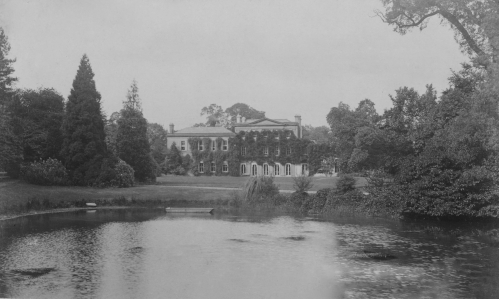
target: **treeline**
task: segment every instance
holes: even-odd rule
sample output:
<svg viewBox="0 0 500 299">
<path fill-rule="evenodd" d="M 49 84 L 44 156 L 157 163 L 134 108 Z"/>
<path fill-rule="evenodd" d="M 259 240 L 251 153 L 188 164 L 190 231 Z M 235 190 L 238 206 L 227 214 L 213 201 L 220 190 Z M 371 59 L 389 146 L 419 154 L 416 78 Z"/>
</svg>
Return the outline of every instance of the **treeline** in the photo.
<svg viewBox="0 0 500 299">
<path fill-rule="evenodd" d="M 15 60 L 7 58 L 10 47 L 4 31 L 0 28 L 0 158 L 0 167 L 11 177 L 24 179 L 30 183 L 49 185 L 113 186 L 124 187 L 132 186 L 136 182 L 154 182 L 161 171 L 160 163 L 164 162 L 166 154 L 166 132 L 159 124 L 148 124 L 142 113 L 141 103 L 136 82 L 134 81 L 123 104 L 123 109 L 118 113 L 113 113 L 108 121 L 102 111 L 100 94 L 96 89 L 93 72 L 88 58 L 85 54 L 82 58 L 67 101 L 53 89 L 47 88 L 18 90 L 13 88 L 13 83 L 18 80 L 13 75 L 13 64 Z"/>
<path fill-rule="evenodd" d="M 395 31 L 404 34 L 413 27 L 425 28 L 426 19 L 435 15 L 439 16 L 454 30 L 461 49 L 471 57 L 470 63 L 464 63 L 459 71 L 453 72 L 449 79 L 449 87 L 438 96 L 432 85 L 428 85 L 425 93 L 420 94 L 412 88 L 406 87 L 399 88 L 391 98 L 393 106 L 381 115 L 377 114 L 373 101 L 363 99 L 353 111 L 348 105 L 341 103 L 329 112 L 327 120 L 332 130 L 333 143 L 343 172 L 364 172 L 368 174 L 370 183 L 378 188 L 375 193 L 384 195 L 388 201 L 399 201 L 403 203 L 403 213 L 410 214 L 451 217 L 460 216 L 489 216 L 498 217 L 498 49 L 498 1 L 461 1 L 441 3 L 427 2 L 406 2 L 395 0 L 383 1 L 386 11 L 378 13 L 383 21 L 394 27 Z"/>
</svg>

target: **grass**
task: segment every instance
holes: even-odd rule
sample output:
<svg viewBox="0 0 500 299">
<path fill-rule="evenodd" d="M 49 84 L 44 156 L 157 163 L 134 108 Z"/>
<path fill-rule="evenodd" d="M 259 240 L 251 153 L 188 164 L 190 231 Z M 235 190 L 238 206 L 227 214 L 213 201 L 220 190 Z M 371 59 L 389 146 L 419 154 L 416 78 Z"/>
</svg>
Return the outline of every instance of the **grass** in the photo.
<svg viewBox="0 0 500 299">
<path fill-rule="evenodd" d="M 249 178 L 247 177 L 215 176 L 201 176 L 197 177 L 181 176 L 172 176 L 168 175 L 157 178 L 158 184 L 169 186 L 199 186 L 210 187 L 233 188 L 241 188 Z M 322 189 L 335 187 L 339 177 L 313 177 L 312 180 L 313 185 L 312 191 L 316 191 Z M 275 177 L 274 182 L 279 186 L 280 190 L 294 190 L 293 186 L 294 182 L 293 177 Z M 357 177 L 355 187 L 361 187 L 366 185 L 366 178 Z"/>
<path fill-rule="evenodd" d="M 225 188 L 242 188 L 248 177 L 212 177 L 165 176 L 158 178 L 156 185 L 141 185 L 128 188 L 97 188 L 73 186 L 42 186 L 29 184 L 22 181 L 5 178 L 0 178 L 0 215 L 8 215 L 24 213 L 33 210 L 74 207 L 84 205 L 85 202 L 98 202 L 102 205 L 115 205 L 120 206 L 135 205 L 151 206 L 153 204 L 197 204 L 201 205 L 210 204 L 218 205 L 230 202 L 239 196 L 237 190 L 202 189 L 198 187 Z M 314 177 L 313 181 L 314 185 L 313 191 L 321 189 L 334 187 L 338 178 L 324 177 Z M 277 177 L 275 182 L 281 190 L 294 190 L 292 178 Z M 356 185 L 363 186 L 366 180 L 358 177 Z M 187 186 L 187 188 L 177 188 L 173 186 Z"/>
</svg>

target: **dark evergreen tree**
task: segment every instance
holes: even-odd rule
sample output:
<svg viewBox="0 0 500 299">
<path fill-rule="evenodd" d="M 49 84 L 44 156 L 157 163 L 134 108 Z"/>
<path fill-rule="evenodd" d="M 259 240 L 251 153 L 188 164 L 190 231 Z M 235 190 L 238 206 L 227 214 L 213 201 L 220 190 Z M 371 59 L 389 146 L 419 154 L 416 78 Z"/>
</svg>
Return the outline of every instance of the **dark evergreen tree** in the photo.
<svg viewBox="0 0 500 299">
<path fill-rule="evenodd" d="M 105 140 L 104 122 L 104 118 L 101 111 L 101 95 L 95 88 L 94 74 L 91 68 L 88 57 L 84 55 L 81 60 L 66 107 L 66 111 L 62 128 L 63 134 L 63 147 L 61 151 L 61 156 L 74 184 L 81 185 L 91 185 L 95 183 L 99 176 L 103 159 L 109 155 L 107 151 Z"/>
<path fill-rule="evenodd" d="M 22 159 L 22 150 L 20 142 L 14 132 L 11 121 L 11 113 L 8 109 L 8 106 L 14 93 L 11 85 L 18 79 L 12 76 L 14 70 L 12 66 L 16 59 L 7 59 L 10 49 L 10 45 L 3 29 L 0 26 L 0 154 L 0 169 L 6 170 L 8 174 L 14 177 L 18 175 L 18 167 L 14 167 L 17 171 L 12 172 L 12 165 L 17 165 Z"/>
<path fill-rule="evenodd" d="M 181 154 L 174 141 L 174 143 L 171 146 L 171 147 L 167 155 L 167 172 L 173 174 L 177 172 L 176 169 L 183 166 L 183 160 Z"/>
<path fill-rule="evenodd" d="M 118 123 L 117 140 L 117 149 L 119 157 L 131 166 L 134 170 L 134 176 L 139 181 L 146 182 L 155 181 L 157 164 L 152 157 L 147 133 L 148 125 L 146 120 L 143 116 L 141 109 L 141 101 L 138 94 L 137 84 L 134 80 L 127 96 L 127 100 L 123 102 L 124 106 L 120 113 L 120 117 L 117 122 Z"/>
</svg>

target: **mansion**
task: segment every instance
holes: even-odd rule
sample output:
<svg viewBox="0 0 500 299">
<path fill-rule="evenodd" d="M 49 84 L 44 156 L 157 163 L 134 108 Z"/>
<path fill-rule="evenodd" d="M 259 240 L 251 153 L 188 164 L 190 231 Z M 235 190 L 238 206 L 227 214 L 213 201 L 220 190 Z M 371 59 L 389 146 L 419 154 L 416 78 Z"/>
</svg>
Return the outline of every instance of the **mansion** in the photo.
<svg viewBox="0 0 500 299">
<path fill-rule="evenodd" d="M 305 149 L 309 142 L 302 139 L 301 117 L 296 115 L 294 121 L 283 119 L 246 119 L 238 115 L 236 121 L 231 130 L 221 127 L 191 127 L 175 131 L 174 125 L 170 124 L 167 141 L 168 149 L 174 144 L 183 156 L 189 155 L 192 159 L 191 172 L 195 175 L 213 175 L 254 176 L 260 175 L 269 176 L 297 176 L 309 174 L 309 166 Z"/>
</svg>

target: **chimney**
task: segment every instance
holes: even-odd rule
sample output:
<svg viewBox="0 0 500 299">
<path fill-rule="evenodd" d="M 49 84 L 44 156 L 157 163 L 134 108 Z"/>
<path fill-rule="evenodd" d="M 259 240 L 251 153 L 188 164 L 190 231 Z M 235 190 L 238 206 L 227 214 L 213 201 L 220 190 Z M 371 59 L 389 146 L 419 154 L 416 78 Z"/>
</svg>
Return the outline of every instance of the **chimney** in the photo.
<svg viewBox="0 0 500 299">
<path fill-rule="evenodd" d="M 174 134 L 174 125 L 175 124 L 171 123 L 169 125 L 169 130 L 171 134 Z"/>
<path fill-rule="evenodd" d="M 299 123 L 298 124 L 298 138 L 302 138 L 302 131 L 301 120 L 301 116 L 299 115 L 295 115 L 295 122 Z"/>
<path fill-rule="evenodd" d="M 242 118 L 240 114 L 239 113 L 236 117 L 236 123 L 241 123 L 241 120 Z"/>
</svg>

